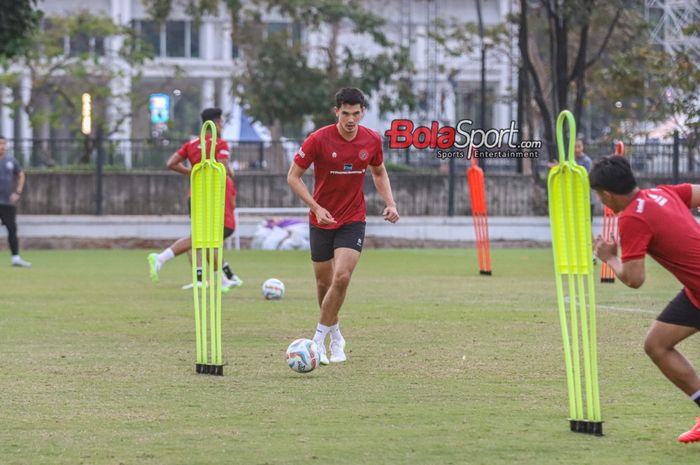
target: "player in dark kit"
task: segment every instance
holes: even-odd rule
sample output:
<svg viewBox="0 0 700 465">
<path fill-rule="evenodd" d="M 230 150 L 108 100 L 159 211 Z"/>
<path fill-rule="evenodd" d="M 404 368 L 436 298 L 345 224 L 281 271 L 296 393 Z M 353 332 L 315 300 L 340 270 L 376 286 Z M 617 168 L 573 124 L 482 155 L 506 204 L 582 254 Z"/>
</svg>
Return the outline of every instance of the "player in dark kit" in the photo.
<svg viewBox="0 0 700 465">
<path fill-rule="evenodd" d="M 700 208 L 700 185 L 683 184 L 658 186 L 652 189 L 640 189 L 637 185 L 628 161 L 621 156 L 610 156 L 602 159 L 595 164 L 590 173 L 590 185 L 596 192 L 603 204 L 618 214 L 620 256 L 618 257 L 618 244 L 613 240 L 606 241 L 599 235 L 594 242 L 594 249 L 597 256 L 608 264 L 623 283 L 632 288 L 639 288 L 645 280 L 645 255 L 648 254 L 669 271 L 685 286 L 658 316 L 647 334 L 644 345 L 645 351 L 666 377 L 700 406 L 700 379 L 692 365 L 674 346 L 700 330 L 700 227 L 688 208 Z M 686 443 L 700 441 L 700 416 L 693 428 L 679 436 L 678 441 Z"/>
<path fill-rule="evenodd" d="M 339 330 L 338 314 L 344 300 L 352 273 L 359 260 L 364 241 L 366 207 L 362 188 L 366 170 L 371 172 L 376 189 L 386 204 L 383 214 L 385 220 L 394 223 L 399 219 L 388 176 L 383 161 L 382 141 L 377 133 L 359 124 L 364 114 L 365 100 L 361 90 L 353 88 L 343 88 L 335 95 L 337 123 L 318 129 L 306 139 L 296 155 L 288 173 L 288 183 L 292 189 L 309 207 L 311 257 L 316 279 L 320 318 L 314 338 L 319 350 L 319 361 L 326 366 L 329 362 L 325 347 L 326 336 L 330 333 L 331 362 L 342 362 L 346 360 L 344 339 Z M 301 177 L 313 162 L 314 166 L 314 192 L 312 197 Z"/>
</svg>

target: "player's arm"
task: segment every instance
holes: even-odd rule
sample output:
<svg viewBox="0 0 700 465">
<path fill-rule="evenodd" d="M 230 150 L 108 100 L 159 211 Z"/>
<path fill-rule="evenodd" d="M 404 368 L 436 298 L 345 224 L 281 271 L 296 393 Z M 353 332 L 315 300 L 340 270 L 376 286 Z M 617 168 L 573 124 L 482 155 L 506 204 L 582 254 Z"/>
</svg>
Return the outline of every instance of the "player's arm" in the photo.
<svg viewBox="0 0 700 465">
<path fill-rule="evenodd" d="M 695 184 L 691 184 L 691 190 L 692 188 L 691 197 L 691 208 L 696 208 L 700 207 L 700 185 Z"/>
<path fill-rule="evenodd" d="M 372 174 L 374 183 L 377 191 L 385 202 L 386 206 L 383 212 L 384 219 L 392 223 L 396 223 L 400 218 L 397 211 L 397 207 L 392 194 L 390 182 L 384 163 L 381 163 L 379 166 L 369 165 L 370 170 Z"/>
<path fill-rule="evenodd" d="M 191 169 L 183 165 L 182 163 L 185 159 L 178 152 L 174 152 L 166 162 L 166 167 L 171 170 L 182 174 L 188 176 L 190 175 Z"/>
<path fill-rule="evenodd" d="M 336 221 L 328 211 L 316 202 L 303 181 L 302 176 L 306 170 L 298 165 L 294 162 L 292 162 L 288 173 L 287 180 L 288 184 L 294 193 L 300 197 L 309 207 L 311 211 L 316 217 L 319 224 L 324 225 L 335 223 Z"/>
<path fill-rule="evenodd" d="M 18 202 L 21 195 L 23 191 L 25 182 L 25 175 L 24 171 L 20 170 L 15 175 L 16 179 L 16 183 L 14 192 L 10 196 L 10 202 L 14 204 Z"/>
<path fill-rule="evenodd" d="M 617 277 L 627 286 L 635 289 L 641 287 L 645 280 L 645 264 L 644 257 L 637 259 L 628 260 L 623 263 L 617 255 L 617 243 L 612 240 L 605 240 L 599 234 L 594 243 L 594 251 L 597 256 L 611 267 Z"/>
</svg>

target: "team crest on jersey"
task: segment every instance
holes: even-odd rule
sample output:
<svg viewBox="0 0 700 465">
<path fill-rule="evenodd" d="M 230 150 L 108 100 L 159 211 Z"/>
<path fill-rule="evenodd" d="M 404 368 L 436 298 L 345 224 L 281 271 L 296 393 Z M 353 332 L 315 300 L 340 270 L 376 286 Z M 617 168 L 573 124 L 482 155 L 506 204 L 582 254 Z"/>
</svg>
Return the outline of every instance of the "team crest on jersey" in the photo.
<svg viewBox="0 0 700 465">
<path fill-rule="evenodd" d="M 363 149 L 359 153 L 359 158 L 364 161 L 365 160 L 369 157 L 367 156 L 369 156 L 367 151 Z"/>
<path fill-rule="evenodd" d="M 337 153 L 335 152 L 333 152 L 331 156 L 333 157 L 331 158 L 335 158 L 337 157 Z"/>
</svg>

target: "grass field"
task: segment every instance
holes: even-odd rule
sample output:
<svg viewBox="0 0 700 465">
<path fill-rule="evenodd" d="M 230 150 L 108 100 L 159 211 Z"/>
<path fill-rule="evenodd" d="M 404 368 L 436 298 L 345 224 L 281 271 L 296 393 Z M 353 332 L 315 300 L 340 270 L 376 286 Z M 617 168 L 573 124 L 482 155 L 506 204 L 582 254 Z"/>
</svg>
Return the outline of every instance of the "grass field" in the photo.
<svg viewBox="0 0 700 465">
<path fill-rule="evenodd" d="M 672 277 L 649 260 L 647 283 L 637 292 L 620 285 L 598 285 L 601 398 L 606 435 L 600 438 L 568 432 L 566 386 L 550 249 L 493 250 L 494 277 L 479 277 L 474 250 L 366 250 L 355 275 L 343 310 L 341 327 L 348 342 L 348 363 L 321 368 L 305 376 L 290 371 L 284 360 L 285 347 L 296 337 L 310 337 L 318 319 L 311 266 L 306 252 L 239 252 L 231 261 L 246 284 L 224 298 L 224 357 L 228 364 L 223 379 L 194 375 L 194 323 L 191 293 L 179 289 L 191 276 L 183 257 L 167 265 L 159 285 L 149 283 L 145 251 L 29 251 L 24 255 L 35 264 L 33 269 L 0 268 L 0 354 L 0 464 L 421 464 L 688 464 L 700 461 L 700 447 L 678 445 L 674 438 L 692 424 L 698 409 L 662 376 L 642 352 L 642 340 L 655 314 L 681 287 Z M 282 302 L 263 301 L 259 285 L 269 276 L 283 279 L 288 291 Z M 681 349 L 700 366 L 700 338 L 684 342 Z"/>
</svg>

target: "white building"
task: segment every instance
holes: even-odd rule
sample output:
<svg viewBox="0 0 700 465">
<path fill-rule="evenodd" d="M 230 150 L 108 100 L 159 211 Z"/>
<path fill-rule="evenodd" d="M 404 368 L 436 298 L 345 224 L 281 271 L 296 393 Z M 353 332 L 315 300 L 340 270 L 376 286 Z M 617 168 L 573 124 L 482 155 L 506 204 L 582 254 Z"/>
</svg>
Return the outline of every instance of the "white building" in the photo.
<svg viewBox="0 0 700 465">
<path fill-rule="evenodd" d="M 160 25 L 149 19 L 140 0 L 45 0 L 38 5 L 48 15 L 67 15 L 82 10 L 109 15 L 115 23 L 136 28 L 144 40 L 154 47 L 156 58 L 144 67 L 144 78 L 136 90 L 128 79 L 114 80 L 109 84 L 115 92 L 130 90 L 146 97 L 154 91 L 172 95 L 177 119 L 178 108 L 188 107 L 192 111 L 216 104 L 229 114 L 233 109 L 232 87 L 235 83 L 236 70 L 241 66 L 230 32 L 230 19 L 223 6 L 218 17 L 204 17 L 198 28 L 177 1 L 167 22 Z M 381 118 L 373 104 L 364 124 L 383 132 L 395 116 L 425 121 L 437 119 L 452 124 L 456 119 L 478 119 L 480 92 L 480 51 L 477 43 L 472 53 L 456 58 L 448 57 L 428 34 L 433 28 L 434 20 L 477 22 L 476 0 L 367 0 L 368 7 L 388 21 L 383 29 L 390 40 L 409 46 L 416 73 L 412 81 L 415 90 L 423 95 L 423 106 L 414 114 L 386 115 Z M 515 105 L 512 98 L 517 80 L 517 67 L 505 55 L 489 54 L 486 74 L 489 99 L 487 106 L 487 126 L 506 127 L 515 116 Z M 21 113 L 13 119 L 6 107 L 0 110 L 0 133 L 16 139 L 49 138 L 55 135 L 52 128 L 31 128 L 27 116 Z M 127 119 L 111 137 L 117 139 L 136 139 L 148 137 L 150 132 L 149 115 L 144 110 Z M 482 0 L 483 18 L 486 27 L 502 22 L 516 5 L 512 0 Z M 269 28 L 289 27 L 312 50 L 325 41 L 324 31 L 301 31 L 283 18 L 265 15 Z M 338 42 L 340 48 L 349 43 L 353 49 L 371 53 L 377 48 L 368 38 L 354 36 L 348 26 L 343 24 Z M 3 88 L 0 96 L 5 104 L 16 98 L 28 99 L 31 88 L 30 75 L 20 68 L 22 79 L 17 93 Z M 131 104 L 126 101 L 112 101 L 107 111 L 113 116 L 126 113 Z M 120 45 L 113 39 L 104 44 L 104 50 L 116 49 Z M 118 59 L 107 58 L 108 66 L 121 66 Z M 70 47 L 73 41 L 67 37 L 66 48 Z M 176 76 L 175 67 L 182 69 L 182 74 Z M 312 60 L 318 60 L 320 55 L 312 53 Z M 451 72 L 454 79 L 447 79 Z"/>
</svg>

